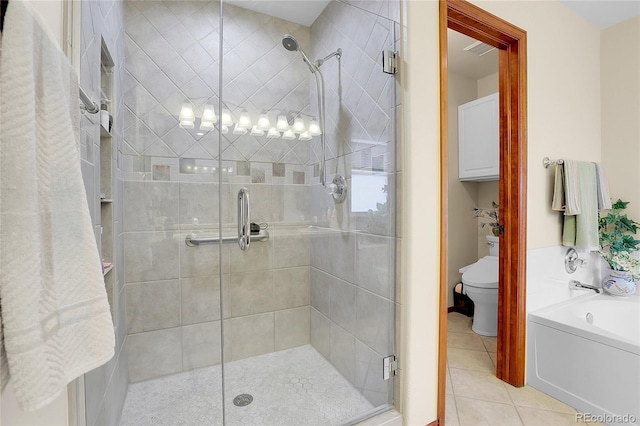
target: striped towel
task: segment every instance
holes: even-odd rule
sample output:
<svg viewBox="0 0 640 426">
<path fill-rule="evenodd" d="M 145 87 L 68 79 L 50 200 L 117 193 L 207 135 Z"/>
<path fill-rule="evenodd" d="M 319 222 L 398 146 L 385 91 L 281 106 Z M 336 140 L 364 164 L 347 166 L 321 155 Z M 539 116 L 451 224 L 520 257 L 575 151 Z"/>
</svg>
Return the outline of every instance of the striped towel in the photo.
<svg viewBox="0 0 640 426">
<path fill-rule="evenodd" d="M 557 168 L 554 198 L 552 205 L 553 210 L 565 210 L 562 240 L 563 245 L 570 246 L 589 251 L 597 251 L 599 247 L 598 220 L 598 189 L 595 164 L 590 162 L 575 161 L 565 160 L 563 165 L 557 166 L 564 168 L 559 173 Z M 559 175 L 563 183 L 558 184 Z"/>
<path fill-rule="evenodd" d="M 580 214 L 581 208 L 579 193 L 578 189 L 579 185 L 577 170 L 577 162 L 568 160 L 565 160 L 563 164 L 557 164 L 555 173 L 554 192 L 552 204 L 552 209 L 558 211 L 564 211 L 566 215 L 573 215 Z"/>
<path fill-rule="evenodd" d="M 610 210 L 612 206 L 607 177 L 605 170 L 603 165 L 599 163 L 594 163 L 596 167 L 597 188 L 598 202 L 598 207 L 599 211 L 604 210 Z"/>
</svg>

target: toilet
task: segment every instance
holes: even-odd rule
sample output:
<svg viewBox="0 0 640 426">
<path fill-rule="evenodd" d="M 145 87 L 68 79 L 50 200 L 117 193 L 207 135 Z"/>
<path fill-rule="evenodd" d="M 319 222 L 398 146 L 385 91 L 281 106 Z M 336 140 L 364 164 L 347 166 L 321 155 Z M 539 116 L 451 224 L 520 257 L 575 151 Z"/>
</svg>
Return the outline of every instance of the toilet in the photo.
<svg viewBox="0 0 640 426">
<path fill-rule="evenodd" d="M 465 292 L 474 303 L 474 315 L 472 329 L 476 334 L 487 336 L 497 336 L 498 296 L 498 265 L 499 241 L 498 237 L 492 236 L 486 236 L 490 254 L 482 258 L 473 264 L 460 268 L 459 272 L 462 273 L 462 280 Z"/>
</svg>

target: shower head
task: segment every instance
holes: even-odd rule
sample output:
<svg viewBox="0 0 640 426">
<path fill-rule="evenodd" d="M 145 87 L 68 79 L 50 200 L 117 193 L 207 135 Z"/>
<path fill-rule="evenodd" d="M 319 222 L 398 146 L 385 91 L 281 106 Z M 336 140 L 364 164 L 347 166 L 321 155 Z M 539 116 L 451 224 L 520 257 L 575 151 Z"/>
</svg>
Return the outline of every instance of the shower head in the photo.
<svg viewBox="0 0 640 426">
<path fill-rule="evenodd" d="M 299 45 L 297 41 L 293 36 L 289 34 L 285 34 L 282 39 L 282 43 L 285 48 L 286 49 L 290 51 L 296 51 L 299 49 Z"/>
<path fill-rule="evenodd" d="M 305 53 L 299 45 L 297 41 L 293 36 L 289 34 L 285 34 L 282 39 L 282 43 L 285 49 L 292 51 L 298 51 L 301 55 L 304 61 L 308 66 L 311 72 L 314 73 L 317 71 L 317 67 L 311 62 Z"/>
</svg>

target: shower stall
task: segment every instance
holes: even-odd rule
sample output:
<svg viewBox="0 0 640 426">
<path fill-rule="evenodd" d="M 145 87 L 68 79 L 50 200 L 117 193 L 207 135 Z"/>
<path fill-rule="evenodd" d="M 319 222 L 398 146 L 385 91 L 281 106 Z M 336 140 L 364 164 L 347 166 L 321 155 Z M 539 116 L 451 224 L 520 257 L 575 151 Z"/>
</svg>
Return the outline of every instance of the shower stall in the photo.
<svg viewBox="0 0 640 426">
<path fill-rule="evenodd" d="M 387 409 L 394 404 L 393 371 L 396 340 L 396 188 L 399 175 L 396 130 L 398 76 L 383 72 L 383 51 L 395 51 L 399 36 L 397 4 L 387 1 L 315 1 L 305 2 L 259 1 L 124 1 L 123 142 L 122 146 L 124 285 L 128 390 L 121 417 L 121 425 L 203 424 L 252 425 L 347 424 Z M 91 389 L 90 375 L 84 388 Z"/>
</svg>

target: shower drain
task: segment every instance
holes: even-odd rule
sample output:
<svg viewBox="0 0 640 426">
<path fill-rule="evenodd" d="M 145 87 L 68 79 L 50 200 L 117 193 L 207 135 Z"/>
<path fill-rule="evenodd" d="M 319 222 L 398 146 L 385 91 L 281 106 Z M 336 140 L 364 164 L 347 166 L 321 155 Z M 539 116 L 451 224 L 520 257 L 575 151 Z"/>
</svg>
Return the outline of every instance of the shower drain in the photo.
<svg viewBox="0 0 640 426">
<path fill-rule="evenodd" d="M 241 394 L 237 396 L 233 399 L 234 406 L 235 405 L 241 407 L 249 405 L 253 400 L 253 399 L 252 395 L 248 394 Z"/>
</svg>

